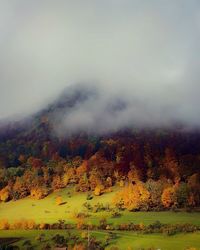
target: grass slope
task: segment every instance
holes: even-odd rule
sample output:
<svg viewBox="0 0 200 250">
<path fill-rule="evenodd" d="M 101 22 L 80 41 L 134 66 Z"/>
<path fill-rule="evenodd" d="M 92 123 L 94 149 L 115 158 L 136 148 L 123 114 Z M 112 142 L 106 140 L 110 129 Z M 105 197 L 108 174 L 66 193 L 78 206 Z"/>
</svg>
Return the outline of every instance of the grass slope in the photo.
<svg viewBox="0 0 200 250">
<path fill-rule="evenodd" d="M 67 188 L 51 194 L 44 199 L 40 200 L 34 200 L 28 197 L 17 201 L 12 201 L 5 203 L 0 203 L 0 219 L 8 219 L 10 223 L 16 220 L 24 218 L 27 219 L 34 219 L 37 224 L 43 222 L 48 223 L 52 223 L 56 222 L 60 219 L 64 219 L 68 223 L 74 222 L 73 215 L 74 212 L 79 212 L 83 210 L 83 203 L 87 201 L 85 193 L 77 193 L 73 191 L 73 188 Z M 197 225 L 200 225 L 200 213 L 172 212 L 169 211 L 165 212 L 133 212 L 123 211 L 121 217 L 117 218 L 111 218 L 111 213 L 105 212 L 92 213 L 88 220 L 95 224 L 98 223 L 99 219 L 103 217 L 107 218 L 109 223 L 118 224 L 123 223 L 127 223 L 132 222 L 136 224 L 143 223 L 147 225 L 154 222 L 158 220 L 163 223 L 175 224 L 176 223 L 189 223 Z M 114 192 L 104 194 L 103 196 L 94 197 L 92 200 L 88 201 L 91 205 L 93 205 L 99 202 L 104 204 L 112 202 L 111 201 L 117 190 L 112 191 Z M 62 196 L 63 202 L 67 202 L 64 205 L 57 206 L 55 200 L 58 195 Z M 69 197 L 68 192 L 70 192 L 71 197 Z"/>
<path fill-rule="evenodd" d="M 87 201 L 86 198 L 87 194 L 83 193 L 77 193 L 70 187 L 53 193 L 44 199 L 42 200 L 34 200 L 28 197 L 17 201 L 11 201 L 7 203 L 0 203 L 0 219 L 7 219 L 12 222 L 18 219 L 34 219 L 36 223 L 44 222 L 47 223 L 52 223 L 56 222 L 60 219 L 64 219 L 67 223 L 71 223 L 75 222 L 73 218 L 73 213 L 83 211 L 83 207 L 82 204 Z M 144 235 L 133 232 L 124 232 L 117 232 L 118 237 L 108 248 L 117 245 L 119 249 L 126 250 L 130 247 L 135 250 L 139 249 L 152 247 L 163 250 L 183 250 L 189 247 L 195 247 L 200 250 L 200 233 L 180 234 L 173 236 L 166 236 L 159 234 L 154 234 Z M 123 211 L 121 217 L 115 218 L 111 218 L 111 212 L 104 212 L 92 213 L 88 220 L 96 224 L 98 223 L 100 218 L 106 217 L 109 223 L 117 224 L 133 222 L 134 224 L 143 223 L 147 225 L 158 220 L 163 223 L 173 224 L 178 223 L 189 223 L 197 225 L 200 225 L 200 213 L 172 212 L 133 212 Z M 6 230 L 0 230 L 0 238 L 11 237 L 24 238 L 14 245 L 18 245 L 23 250 L 23 243 L 25 239 L 29 239 L 34 245 L 34 249 L 41 249 L 42 245 L 35 239 L 39 234 L 44 233 L 45 235 L 45 242 L 50 241 L 51 237 L 57 233 L 65 235 L 68 232 L 61 230 L 48 230 L 44 231 L 40 230 Z M 114 187 L 114 191 L 92 199 L 88 202 L 93 205 L 99 202 L 104 204 L 111 203 L 112 199 L 118 189 Z M 108 232 L 102 231 L 95 231 L 91 233 L 99 239 L 104 240 Z M 55 202 L 57 196 L 62 196 L 64 204 L 59 206 Z M 75 230 L 74 232 L 81 235 L 81 231 Z"/>
</svg>

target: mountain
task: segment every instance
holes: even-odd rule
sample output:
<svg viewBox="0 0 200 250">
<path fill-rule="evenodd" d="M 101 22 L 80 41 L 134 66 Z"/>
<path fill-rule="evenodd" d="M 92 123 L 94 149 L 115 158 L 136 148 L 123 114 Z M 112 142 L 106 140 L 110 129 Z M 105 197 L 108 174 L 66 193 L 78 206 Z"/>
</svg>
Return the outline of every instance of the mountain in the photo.
<svg viewBox="0 0 200 250">
<path fill-rule="evenodd" d="M 77 156 L 87 159 L 97 152 L 102 150 L 108 158 L 116 158 L 117 151 L 124 147 L 125 155 L 134 155 L 136 153 L 140 154 L 139 157 L 144 159 L 144 153 L 146 146 L 153 154 L 153 158 L 157 157 L 162 158 L 167 148 L 174 152 L 175 156 L 180 158 L 190 156 L 195 162 L 200 154 L 200 133 L 197 131 L 182 131 L 177 128 L 162 128 L 150 129 L 129 128 L 123 129 L 109 133 L 102 134 L 94 133 L 87 133 L 84 131 L 78 131 L 72 134 L 64 133 L 60 136 L 56 131 L 56 127 L 59 127 L 62 122 L 63 116 L 69 113 L 78 106 L 81 106 L 89 100 L 94 100 L 98 98 L 99 93 L 97 89 L 89 85 L 79 85 L 67 89 L 54 101 L 44 109 L 30 117 L 17 122 L 12 122 L 0 125 L 0 151 L 1 167 L 17 167 L 20 163 L 19 159 L 20 155 L 24 155 L 28 157 L 32 156 L 47 160 L 51 159 L 52 155 L 57 154 L 63 158 L 68 159 Z M 112 115 L 124 109 L 127 105 L 125 100 L 117 98 L 110 102 L 107 108 Z M 126 168 L 127 172 L 130 164 L 134 157 L 128 156 L 125 162 Z M 44 155 L 43 151 L 48 145 L 49 153 Z M 115 147 L 111 144 L 105 142 L 106 141 L 114 141 Z M 136 152 L 131 148 L 136 147 L 138 152 Z M 109 153 L 107 152 L 114 150 L 114 152 Z"/>
</svg>

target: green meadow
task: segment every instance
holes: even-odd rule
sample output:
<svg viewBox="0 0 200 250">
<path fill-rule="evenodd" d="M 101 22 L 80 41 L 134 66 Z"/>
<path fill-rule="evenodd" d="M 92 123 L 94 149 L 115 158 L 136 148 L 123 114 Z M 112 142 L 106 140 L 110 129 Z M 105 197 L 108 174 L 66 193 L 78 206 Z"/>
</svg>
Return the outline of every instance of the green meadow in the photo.
<svg viewBox="0 0 200 250">
<path fill-rule="evenodd" d="M 131 232 L 117 232 L 117 239 L 113 240 L 109 246 L 105 249 L 110 249 L 115 246 L 122 250 L 133 249 L 133 250 L 146 249 L 153 248 L 151 249 L 172 250 L 184 250 L 190 247 L 193 247 L 200 250 L 200 233 L 179 234 L 172 236 L 166 236 L 159 234 L 144 235 Z M 34 247 L 34 249 L 41 249 L 47 242 L 51 242 L 51 238 L 58 233 L 61 235 L 67 235 L 67 232 L 63 230 L 59 230 L 59 232 L 56 230 L 31 230 L 27 231 L 21 230 L 15 230 L 14 232 L 11 230 L 1 230 L 1 237 L 17 237 L 22 238 L 17 243 L 13 243 L 21 248 L 19 249 L 27 249 L 22 245 L 26 239 L 30 240 Z M 108 233 L 104 231 L 98 231 L 94 232 L 90 232 L 90 235 L 94 235 L 98 239 L 104 240 Z M 44 242 L 40 243 L 37 240 L 38 235 L 43 234 L 45 235 Z M 80 236 L 82 231 L 77 231 L 76 229 L 76 234 Z"/>
<path fill-rule="evenodd" d="M 93 206 L 99 202 L 105 204 L 111 203 L 112 199 L 116 192 L 117 187 L 110 193 L 106 193 L 100 196 L 94 196 L 93 199 L 88 201 L 86 193 L 76 193 L 73 188 L 66 188 L 51 194 L 47 197 L 41 200 L 34 200 L 28 197 L 17 201 L 12 201 L 5 203 L 0 203 L 0 219 L 6 219 L 12 224 L 15 220 L 26 219 L 32 219 L 37 223 L 54 223 L 61 219 L 68 223 L 74 223 L 76 222 L 73 215 L 74 213 L 83 212 L 84 210 L 83 203 L 88 202 Z M 172 236 L 168 236 L 160 234 L 144 234 L 133 232 L 121 231 L 117 231 L 117 238 L 113 240 L 107 249 L 109 249 L 113 246 L 117 245 L 119 249 L 128 249 L 129 246 L 132 249 L 147 249 L 151 247 L 155 249 L 178 250 L 185 249 L 188 247 L 195 247 L 197 250 L 200 245 L 200 232 L 182 234 L 180 233 Z M 87 219 L 89 223 L 98 224 L 101 218 L 106 218 L 108 223 L 115 225 L 118 225 L 122 223 L 132 223 L 137 224 L 141 223 L 147 225 L 157 221 L 168 224 L 183 224 L 188 223 L 200 226 L 200 213 L 196 212 L 195 213 L 166 211 L 162 212 L 134 212 L 122 211 L 120 217 L 112 218 L 111 212 L 104 211 L 95 213 L 91 212 L 89 217 Z M 23 241 L 29 239 L 35 247 L 35 249 L 41 249 L 43 243 L 37 243 L 36 237 L 43 232 L 45 235 L 45 242 L 49 242 L 53 235 L 57 233 L 65 235 L 67 232 L 63 230 L 0 230 L 0 238 L 8 237 L 9 238 L 13 237 L 22 238 L 14 245 L 18 245 L 23 250 Z M 96 236 L 97 239 L 104 240 L 108 232 L 106 231 L 91 231 L 90 234 Z M 56 197 L 62 196 L 63 205 L 56 205 Z M 81 235 L 82 230 L 72 230 L 77 234 Z"/>
<path fill-rule="evenodd" d="M 15 201 L 11 201 L 6 203 L 0 203 L 0 219 L 8 219 L 12 224 L 15 220 L 24 219 L 34 219 L 36 223 L 54 223 L 61 219 L 65 220 L 67 224 L 68 223 L 73 223 L 74 221 L 73 214 L 79 212 L 84 211 L 83 203 L 87 202 L 90 203 L 92 206 L 98 203 L 108 204 L 112 202 L 112 199 L 116 192 L 116 190 L 110 193 L 106 193 L 100 196 L 94 196 L 91 201 L 86 200 L 87 194 L 85 193 L 77 193 L 71 188 L 67 188 L 51 194 L 47 197 L 41 200 L 34 200 L 29 197 Z M 121 212 L 122 216 L 115 218 L 111 218 L 111 212 L 102 211 L 104 212 L 92 213 L 88 219 L 92 222 L 97 223 L 99 219 L 103 217 L 107 218 L 108 222 L 116 224 L 133 222 L 134 224 L 143 223 L 146 225 L 150 224 L 158 220 L 162 223 L 176 224 L 177 223 L 189 223 L 197 225 L 200 225 L 200 213 L 198 212 L 193 213 L 183 212 L 173 212 L 169 211 L 159 212 L 133 212 L 125 211 Z M 56 197 L 61 196 L 63 201 L 63 205 L 56 205 Z"/>
</svg>

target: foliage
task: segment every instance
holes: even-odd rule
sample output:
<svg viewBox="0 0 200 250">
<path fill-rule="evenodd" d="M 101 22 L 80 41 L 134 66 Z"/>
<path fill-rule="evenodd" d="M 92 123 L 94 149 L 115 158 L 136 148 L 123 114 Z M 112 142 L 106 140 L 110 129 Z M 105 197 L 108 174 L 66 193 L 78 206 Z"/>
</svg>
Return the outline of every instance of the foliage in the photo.
<svg viewBox="0 0 200 250">
<path fill-rule="evenodd" d="M 129 184 L 128 186 L 124 187 L 122 191 L 118 192 L 114 198 L 113 203 L 118 207 L 126 208 L 127 209 L 131 211 L 135 210 L 139 210 L 141 208 L 146 204 L 149 204 L 150 197 L 150 193 L 148 191 L 144 186 L 142 182 L 138 182 L 137 184 Z"/>
</svg>

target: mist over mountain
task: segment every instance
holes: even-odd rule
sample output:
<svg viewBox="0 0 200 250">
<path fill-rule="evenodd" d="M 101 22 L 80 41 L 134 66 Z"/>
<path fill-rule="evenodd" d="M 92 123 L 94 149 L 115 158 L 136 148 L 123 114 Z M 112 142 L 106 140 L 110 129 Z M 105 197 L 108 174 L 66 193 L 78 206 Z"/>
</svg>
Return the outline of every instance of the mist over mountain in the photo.
<svg viewBox="0 0 200 250">
<path fill-rule="evenodd" d="M 11 1 L 3 0 L 0 4 L 0 16 L 1 20 L 0 37 L 0 119 L 12 121 L 24 119 L 44 109 L 55 102 L 60 102 L 62 107 L 52 112 L 52 119 L 54 130 L 59 135 L 78 132 L 97 133 L 108 133 L 132 127 L 146 128 L 169 127 L 179 124 L 188 129 L 195 129 L 200 127 L 199 102 L 199 61 L 198 57 L 200 32 L 200 2 L 195 0 L 189 1 L 184 0 L 170 1 L 128 1 L 76 1 L 72 2 L 66 1 L 33 1 L 17 0 Z M 66 93 L 66 99 L 76 99 L 75 104 L 65 103 L 65 97 L 59 95 L 62 92 Z M 75 98 L 73 90 L 78 93 Z"/>
<path fill-rule="evenodd" d="M 100 135 L 118 132 L 121 130 L 132 129 L 147 130 L 164 128 L 163 129 L 185 130 L 198 129 L 198 125 L 196 128 L 192 123 L 187 122 L 179 117 L 178 112 L 172 104 L 167 105 L 164 107 L 157 106 L 153 107 L 151 102 L 143 101 L 138 98 L 131 93 L 129 97 L 129 94 L 123 95 L 123 91 L 119 93 L 111 94 L 98 86 L 94 84 L 77 84 L 65 89 L 58 99 L 48 106 L 49 107 L 42 112 L 47 116 L 53 131 L 57 136 L 67 136 L 83 132 L 90 135 Z"/>
</svg>

